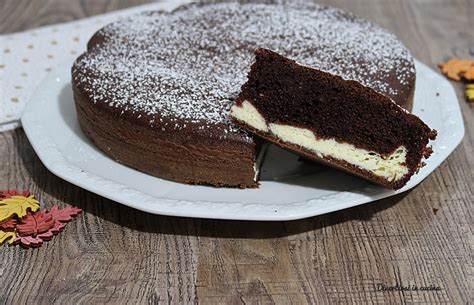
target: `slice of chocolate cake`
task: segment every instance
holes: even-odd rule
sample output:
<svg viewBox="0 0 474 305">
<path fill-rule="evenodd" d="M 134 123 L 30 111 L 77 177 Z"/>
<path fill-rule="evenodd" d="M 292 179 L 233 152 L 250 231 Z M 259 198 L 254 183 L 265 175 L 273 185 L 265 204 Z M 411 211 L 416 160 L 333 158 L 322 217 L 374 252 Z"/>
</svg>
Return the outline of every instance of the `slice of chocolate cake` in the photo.
<svg viewBox="0 0 474 305">
<path fill-rule="evenodd" d="M 310 158 L 357 175 L 388 188 L 400 189 L 422 165 L 422 160 L 431 154 L 431 149 L 427 147 L 429 140 L 434 140 L 437 132 L 432 130 L 416 116 L 397 105 L 391 98 L 353 80 L 346 80 L 339 76 L 306 66 L 301 65 L 296 62 L 267 49 L 256 49 L 256 62 L 252 66 L 248 78 L 230 114 L 236 124 L 272 142 Z"/>
</svg>

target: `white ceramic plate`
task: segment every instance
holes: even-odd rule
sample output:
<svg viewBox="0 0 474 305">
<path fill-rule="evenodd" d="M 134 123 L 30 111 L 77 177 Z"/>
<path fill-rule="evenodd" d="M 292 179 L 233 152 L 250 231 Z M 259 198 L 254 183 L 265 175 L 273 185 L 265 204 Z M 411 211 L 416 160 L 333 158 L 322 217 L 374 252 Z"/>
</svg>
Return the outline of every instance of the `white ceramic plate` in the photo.
<svg viewBox="0 0 474 305">
<path fill-rule="evenodd" d="M 449 82 L 426 66 L 417 61 L 417 79 L 414 112 L 430 126 L 438 130 L 438 138 L 433 143 L 434 152 L 417 175 L 413 176 L 404 188 L 397 191 L 387 190 L 336 170 L 299 161 L 297 156 L 273 146 L 268 151 L 263 164 L 260 188 L 242 190 L 188 185 L 160 179 L 140 172 L 115 162 L 100 151 L 83 135 L 77 122 L 70 83 L 70 63 L 56 69 L 45 79 L 28 105 L 22 117 L 23 127 L 34 149 L 46 167 L 56 175 L 83 188 L 133 208 L 156 214 L 191 217 L 249 220 L 289 220 L 309 217 L 347 208 L 394 195 L 408 190 L 416 186 L 444 161 L 460 142 L 464 134 L 463 122 L 455 92 Z"/>
</svg>

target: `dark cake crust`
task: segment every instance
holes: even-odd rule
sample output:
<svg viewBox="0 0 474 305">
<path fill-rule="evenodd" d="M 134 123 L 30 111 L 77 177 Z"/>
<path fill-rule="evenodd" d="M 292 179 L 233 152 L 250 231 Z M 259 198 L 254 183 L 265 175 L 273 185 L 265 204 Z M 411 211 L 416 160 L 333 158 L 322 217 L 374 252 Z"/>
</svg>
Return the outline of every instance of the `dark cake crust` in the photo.
<svg viewBox="0 0 474 305">
<path fill-rule="evenodd" d="M 146 124 L 138 124 L 125 117 L 121 116 L 107 107 L 98 107 L 85 98 L 77 87 L 73 86 L 74 97 L 78 119 L 82 130 L 97 147 L 116 161 L 134 168 L 151 175 L 170 180 L 191 184 L 200 184 L 224 187 L 254 188 L 258 186 L 253 168 L 257 154 L 260 149 L 260 142 L 252 143 L 229 139 L 222 141 L 203 136 L 190 135 L 182 132 L 164 132 L 157 128 L 151 128 Z"/>
</svg>

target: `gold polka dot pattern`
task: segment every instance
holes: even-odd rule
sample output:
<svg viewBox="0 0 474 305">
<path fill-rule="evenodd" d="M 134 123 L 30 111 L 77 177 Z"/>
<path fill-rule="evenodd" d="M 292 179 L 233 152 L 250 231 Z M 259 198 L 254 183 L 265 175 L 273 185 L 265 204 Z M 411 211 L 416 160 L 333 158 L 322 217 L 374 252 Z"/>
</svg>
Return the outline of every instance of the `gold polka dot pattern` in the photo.
<svg viewBox="0 0 474 305">
<path fill-rule="evenodd" d="M 79 54 L 85 51 L 87 41 L 98 29 L 120 18 L 143 11 L 152 10 L 172 10 L 180 5 L 191 1 L 184 0 L 170 1 L 144 5 L 72 22 L 43 27 L 28 31 L 0 36 L 0 86 L 1 90 L 0 109 L 0 132 L 18 127 L 21 114 L 27 102 L 32 96 L 44 77 L 56 67 L 66 62 L 72 63 Z"/>
</svg>

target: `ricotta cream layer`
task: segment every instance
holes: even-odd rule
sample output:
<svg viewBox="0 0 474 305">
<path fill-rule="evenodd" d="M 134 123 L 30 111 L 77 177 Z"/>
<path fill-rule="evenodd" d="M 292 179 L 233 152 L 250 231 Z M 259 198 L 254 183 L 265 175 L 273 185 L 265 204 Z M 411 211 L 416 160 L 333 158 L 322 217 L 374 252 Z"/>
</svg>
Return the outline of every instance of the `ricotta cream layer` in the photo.
<svg viewBox="0 0 474 305">
<path fill-rule="evenodd" d="M 251 103 L 245 100 L 240 106 L 235 105 L 231 108 L 230 115 L 236 119 L 261 132 L 273 135 L 282 141 L 300 146 L 314 153 L 320 158 L 329 157 L 344 161 L 357 167 L 370 172 L 389 181 L 396 181 L 402 178 L 407 174 L 409 170 L 406 164 L 407 149 L 403 146 L 399 146 L 391 155 L 382 155 L 376 152 L 358 148 L 351 144 L 338 142 L 334 139 L 326 139 L 318 138 L 311 130 L 304 128 L 281 124 L 267 123 L 265 119 Z"/>
</svg>

